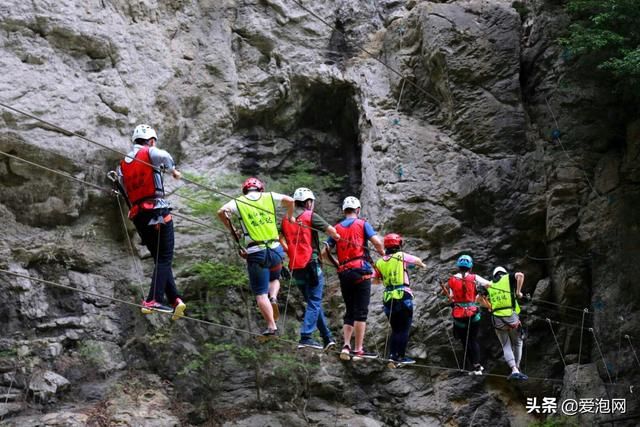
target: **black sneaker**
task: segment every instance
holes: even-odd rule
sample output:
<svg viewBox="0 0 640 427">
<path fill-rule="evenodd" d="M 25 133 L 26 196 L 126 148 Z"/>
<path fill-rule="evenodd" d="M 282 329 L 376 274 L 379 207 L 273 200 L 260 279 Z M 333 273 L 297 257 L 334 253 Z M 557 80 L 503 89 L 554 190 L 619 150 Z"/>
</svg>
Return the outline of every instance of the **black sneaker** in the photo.
<svg viewBox="0 0 640 427">
<path fill-rule="evenodd" d="M 331 338 L 324 338 L 323 340 L 324 346 L 324 350 L 325 352 L 329 352 L 334 350 L 336 346 L 336 342 Z"/>
<path fill-rule="evenodd" d="M 323 347 L 321 344 L 309 337 L 305 337 L 300 340 L 297 347 L 298 349 L 305 348 L 323 349 Z"/>
<path fill-rule="evenodd" d="M 347 344 L 345 344 L 342 349 L 339 356 L 341 360 L 346 361 L 347 361 L 351 360 L 351 349 L 349 345 Z"/>
<path fill-rule="evenodd" d="M 273 337 L 277 335 L 277 329 L 274 329 L 268 328 L 264 330 L 261 335 L 264 337 Z"/>
<path fill-rule="evenodd" d="M 375 359 L 378 357 L 377 353 L 366 352 L 364 349 L 360 351 L 354 351 L 352 355 L 352 361 L 360 361 L 366 359 Z"/>
</svg>

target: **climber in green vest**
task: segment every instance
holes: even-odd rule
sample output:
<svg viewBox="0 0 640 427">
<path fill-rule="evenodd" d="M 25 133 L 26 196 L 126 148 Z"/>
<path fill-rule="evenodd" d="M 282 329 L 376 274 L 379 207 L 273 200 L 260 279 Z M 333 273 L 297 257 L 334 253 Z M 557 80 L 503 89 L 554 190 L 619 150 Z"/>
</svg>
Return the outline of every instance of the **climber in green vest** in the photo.
<svg viewBox="0 0 640 427">
<path fill-rule="evenodd" d="M 414 309 L 413 294 L 410 284 L 407 269 L 417 265 L 423 269 L 427 266 L 417 257 L 402 251 L 403 239 L 399 234 L 391 233 L 384 236 L 383 242 L 385 250 L 385 256 L 376 261 L 374 267 L 374 283 L 382 283 L 385 287 L 383 295 L 384 312 L 388 319 L 391 329 L 389 349 L 389 362 L 388 367 L 393 368 L 415 363 L 413 359 L 407 357 L 405 353 L 408 342 Z"/>
<path fill-rule="evenodd" d="M 520 272 L 508 274 L 506 269 L 499 266 L 494 269 L 492 282 L 486 289 L 488 295 L 479 297 L 480 304 L 488 309 L 492 314 L 492 322 L 499 340 L 502 346 L 504 358 L 512 371 L 507 379 L 522 380 L 528 380 L 527 375 L 521 373 L 519 367 L 523 349 L 522 328 L 519 316 L 520 307 L 516 299 L 523 297 L 521 292 L 524 281 L 524 274 Z"/>
<path fill-rule="evenodd" d="M 277 332 L 276 322 L 278 315 L 277 297 L 280 286 L 279 280 L 284 253 L 279 241 L 279 234 L 277 226 L 276 209 L 276 202 L 287 209 L 287 218 L 294 223 L 294 200 L 288 196 L 272 192 L 264 192 L 264 184 L 256 178 L 251 177 L 244 181 L 242 188 L 243 195 L 228 202 L 218 210 L 218 216 L 221 222 L 233 233 L 233 226 L 230 221 L 230 214 L 236 214 L 241 220 L 245 249 L 242 257 L 246 257 L 250 286 L 256 298 L 257 304 L 260 311 L 267 323 L 267 327 L 262 334 L 266 337 L 275 336 Z"/>
</svg>

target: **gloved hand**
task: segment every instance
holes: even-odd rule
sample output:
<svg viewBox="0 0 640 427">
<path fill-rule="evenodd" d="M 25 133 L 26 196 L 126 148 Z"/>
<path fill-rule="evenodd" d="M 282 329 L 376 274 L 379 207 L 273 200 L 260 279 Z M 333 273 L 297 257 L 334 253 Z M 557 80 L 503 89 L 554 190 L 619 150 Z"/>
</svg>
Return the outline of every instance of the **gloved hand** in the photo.
<svg viewBox="0 0 640 427">
<path fill-rule="evenodd" d="M 291 274 L 287 267 L 283 266 L 280 275 L 280 277 L 285 280 L 291 280 Z"/>
</svg>

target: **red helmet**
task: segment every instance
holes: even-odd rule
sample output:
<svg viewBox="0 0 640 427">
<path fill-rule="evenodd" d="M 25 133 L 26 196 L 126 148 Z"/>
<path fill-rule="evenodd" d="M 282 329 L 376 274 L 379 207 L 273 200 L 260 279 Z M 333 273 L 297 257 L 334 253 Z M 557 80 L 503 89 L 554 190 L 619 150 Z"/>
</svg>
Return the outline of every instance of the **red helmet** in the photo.
<svg viewBox="0 0 640 427">
<path fill-rule="evenodd" d="M 251 189 L 256 189 L 261 192 L 264 191 L 264 184 L 258 179 L 254 177 L 248 177 L 244 182 L 242 186 L 242 190 L 243 194 L 247 194 L 250 188 Z"/>
<path fill-rule="evenodd" d="M 403 241 L 402 237 L 398 234 L 394 233 L 391 233 L 384 236 L 384 247 L 387 248 L 399 247 L 402 245 Z"/>
</svg>

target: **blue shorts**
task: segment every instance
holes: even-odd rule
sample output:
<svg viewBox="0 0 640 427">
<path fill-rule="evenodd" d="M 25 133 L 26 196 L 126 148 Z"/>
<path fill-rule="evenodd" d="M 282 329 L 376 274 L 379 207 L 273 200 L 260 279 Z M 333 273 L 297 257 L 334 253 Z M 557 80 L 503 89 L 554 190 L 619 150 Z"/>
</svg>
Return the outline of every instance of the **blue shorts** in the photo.
<svg viewBox="0 0 640 427">
<path fill-rule="evenodd" d="M 247 268 L 249 276 L 250 285 L 252 292 L 256 295 L 268 294 L 269 282 L 279 279 L 282 268 L 282 262 L 284 258 L 284 253 L 281 245 L 273 249 L 267 249 L 249 254 L 247 258 Z"/>
</svg>

